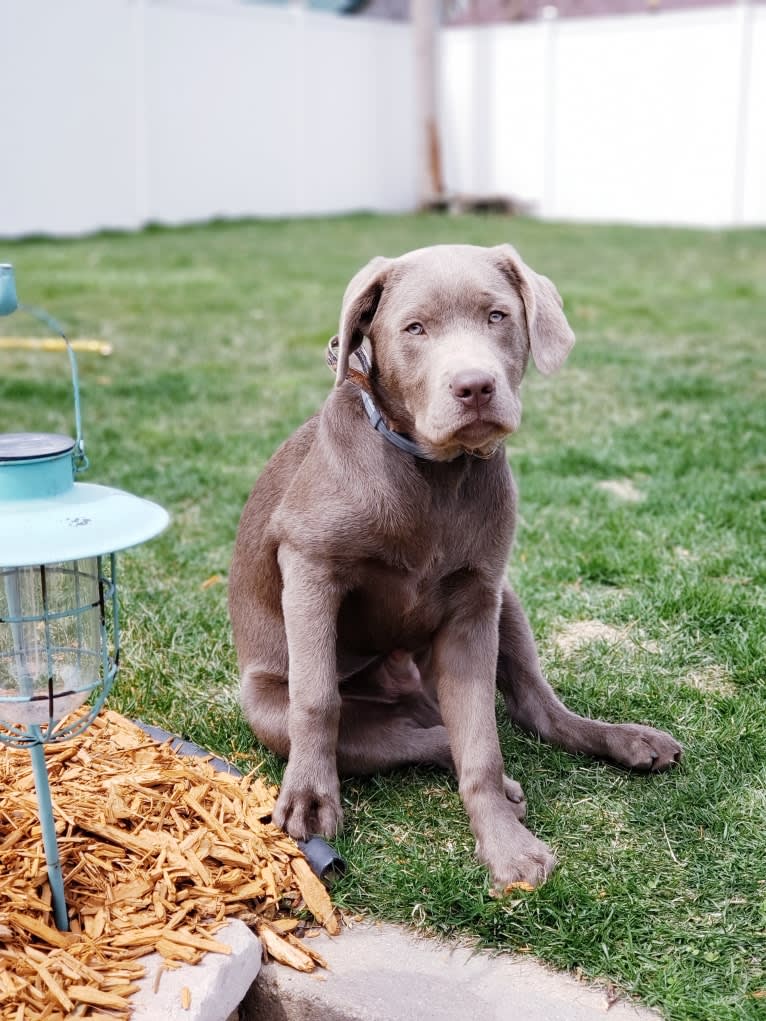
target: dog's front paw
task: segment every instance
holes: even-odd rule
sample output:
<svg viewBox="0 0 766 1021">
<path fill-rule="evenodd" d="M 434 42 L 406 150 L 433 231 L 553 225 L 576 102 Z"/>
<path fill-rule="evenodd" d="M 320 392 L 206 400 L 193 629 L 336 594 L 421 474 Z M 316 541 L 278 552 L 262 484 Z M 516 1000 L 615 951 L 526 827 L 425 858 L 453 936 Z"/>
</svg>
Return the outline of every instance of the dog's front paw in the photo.
<svg viewBox="0 0 766 1021">
<path fill-rule="evenodd" d="M 517 821 L 513 815 L 505 815 L 500 819 L 496 819 L 477 840 L 476 849 L 477 856 L 489 869 L 495 889 L 499 894 L 511 887 L 533 888 L 544 883 L 556 865 L 556 859 L 551 849 Z"/>
<path fill-rule="evenodd" d="M 618 764 L 633 769 L 652 772 L 664 770 L 677 764 L 682 757 L 682 747 L 669 733 L 639 724 L 615 724 L 610 727 L 607 740 L 609 757 Z"/>
<path fill-rule="evenodd" d="M 333 779 L 328 777 L 325 783 L 320 783 L 315 775 L 310 778 L 292 774 L 289 765 L 272 816 L 274 823 L 295 839 L 307 839 L 313 835 L 332 837 L 341 828 L 343 816 L 340 800 L 340 791 L 337 776 Z"/>
</svg>

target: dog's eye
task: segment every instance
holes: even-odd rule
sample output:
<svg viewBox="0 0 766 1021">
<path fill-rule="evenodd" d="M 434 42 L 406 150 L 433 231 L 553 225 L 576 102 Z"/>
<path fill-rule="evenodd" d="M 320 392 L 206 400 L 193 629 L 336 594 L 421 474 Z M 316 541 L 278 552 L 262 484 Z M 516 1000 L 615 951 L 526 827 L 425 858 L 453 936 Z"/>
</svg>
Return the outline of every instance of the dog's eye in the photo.
<svg viewBox="0 0 766 1021">
<path fill-rule="evenodd" d="M 498 323 L 506 317 L 505 313 L 498 310 L 494 310 L 489 314 L 488 321 L 491 323 Z"/>
<path fill-rule="evenodd" d="M 425 332 L 424 328 L 422 324 L 418 322 L 413 322 L 406 327 L 406 332 L 407 332 L 414 336 L 421 335 Z"/>
</svg>

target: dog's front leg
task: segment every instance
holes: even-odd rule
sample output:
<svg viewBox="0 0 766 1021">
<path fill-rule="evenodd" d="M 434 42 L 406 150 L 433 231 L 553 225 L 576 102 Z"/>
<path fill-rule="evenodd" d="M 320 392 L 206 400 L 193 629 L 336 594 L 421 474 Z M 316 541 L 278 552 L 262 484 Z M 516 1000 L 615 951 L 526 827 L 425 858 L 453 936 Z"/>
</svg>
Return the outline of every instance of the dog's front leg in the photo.
<svg viewBox="0 0 766 1021">
<path fill-rule="evenodd" d="M 477 857 L 488 866 L 495 885 L 501 890 L 514 883 L 524 882 L 534 886 L 544 881 L 555 865 L 555 858 L 547 846 L 532 835 L 518 820 L 504 792 L 503 764 L 495 716 L 495 673 L 498 650 L 498 605 L 485 605 L 485 611 L 480 617 L 475 613 L 482 603 L 492 604 L 491 597 L 484 601 L 478 593 L 471 612 L 458 613 L 445 624 L 435 639 L 433 664 L 441 713 L 447 729 L 461 796 L 475 837 Z"/>
<path fill-rule="evenodd" d="M 282 601 L 289 660 L 289 758 L 273 817 L 275 823 L 296 839 L 304 839 L 313 834 L 332 836 L 342 824 L 342 813 L 336 755 L 341 702 L 336 671 L 336 625 L 341 593 L 325 564 L 283 545 L 278 557 L 283 583 Z"/>
</svg>

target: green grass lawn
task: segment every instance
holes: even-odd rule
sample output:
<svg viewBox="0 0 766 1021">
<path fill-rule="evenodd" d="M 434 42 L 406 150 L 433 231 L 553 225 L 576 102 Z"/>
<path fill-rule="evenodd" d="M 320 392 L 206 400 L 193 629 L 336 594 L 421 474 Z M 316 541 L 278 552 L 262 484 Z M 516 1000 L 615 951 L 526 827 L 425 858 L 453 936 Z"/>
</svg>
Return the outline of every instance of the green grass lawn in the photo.
<svg viewBox="0 0 766 1021">
<path fill-rule="evenodd" d="M 219 225 L 59 242 L 0 243 L 0 261 L 15 262 L 21 299 L 45 306 L 76 334 L 112 341 L 113 356 L 80 355 L 85 433 L 92 465 L 87 480 L 121 486 L 169 507 L 174 524 L 161 538 L 123 558 L 124 665 L 110 704 L 131 716 L 140 716 L 278 779 L 282 766 L 254 743 L 237 707 L 235 659 L 227 621 L 225 580 L 238 517 L 254 479 L 280 441 L 318 407 L 333 383 L 323 359 L 347 279 L 369 258 L 438 242 L 515 243 L 531 266 L 555 279 L 579 341 L 561 374 L 546 380 L 529 370 L 523 426 L 507 447 L 520 489 L 520 523 L 509 573 L 533 622 L 549 678 L 572 709 L 608 719 L 645 721 L 672 731 L 686 747 L 682 767 L 662 776 L 636 776 L 544 746 L 500 724 L 507 768 L 527 791 L 530 828 L 556 849 L 561 865 L 544 888 L 503 900 L 491 899 L 453 780 L 435 771 L 406 771 L 342 785 L 347 827 L 337 843 L 350 868 L 333 893 L 346 909 L 532 954 L 561 967 L 610 980 L 677 1021 L 757 1018 L 766 1016 L 766 343 L 766 232 L 713 232 L 554 225 L 500 218 L 354 217 L 329 220 Z M 65 356 L 0 351 L 0 429 L 71 430 L 71 401 Z M 0 333 L 28 333 L 30 322 L 0 319 Z"/>
</svg>

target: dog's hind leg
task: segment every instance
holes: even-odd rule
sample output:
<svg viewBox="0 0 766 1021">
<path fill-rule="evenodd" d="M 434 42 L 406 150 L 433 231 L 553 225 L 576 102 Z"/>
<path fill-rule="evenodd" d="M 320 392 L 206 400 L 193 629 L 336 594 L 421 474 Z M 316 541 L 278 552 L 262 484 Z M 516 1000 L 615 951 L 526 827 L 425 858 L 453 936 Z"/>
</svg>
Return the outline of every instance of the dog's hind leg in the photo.
<svg viewBox="0 0 766 1021">
<path fill-rule="evenodd" d="M 245 716 L 256 737 L 271 750 L 281 757 L 287 759 L 290 746 L 288 727 L 288 712 L 289 702 L 287 677 L 283 677 L 261 670 L 254 666 L 248 666 L 243 672 L 241 680 L 240 701 Z"/>
<path fill-rule="evenodd" d="M 455 769 L 446 729 L 442 723 L 425 727 L 402 706 L 394 709 L 360 699 L 343 700 L 338 747 L 338 768 L 341 775 L 361 775 L 385 771 L 407 765 L 432 764 L 455 773 Z M 526 816 L 526 800 L 521 786 L 511 778 L 503 775 L 503 790 L 513 812 L 520 821 Z"/>
<path fill-rule="evenodd" d="M 543 676 L 532 632 L 520 603 L 509 585 L 504 587 L 499 629 L 499 651 L 497 673 L 497 685 L 504 697 L 509 717 L 522 728 L 569 751 L 604 758 L 630 768 L 655 771 L 674 765 L 681 757 L 681 746 L 667 733 L 640 724 L 615 724 L 581 717 L 565 707 Z"/>
<path fill-rule="evenodd" d="M 409 663 L 401 656 L 387 664 L 386 671 L 393 666 L 393 676 L 378 677 L 382 686 L 363 684 L 361 676 L 341 685 L 342 700 L 337 748 L 338 771 L 342 776 L 367 775 L 408 765 L 429 764 L 455 772 L 447 734 L 435 703 L 417 684 Z M 241 702 L 246 718 L 259 740 L 282 758 L 288 759 L 290 747 L 288 728 L 289 701 L 287 680 L 251 668 L 245 670 L 242 681 Z M 521 820 L 527 810 L 521 785 L 505 776 L 503 788 L 515 814 Z M 395 698 L 392 680 L 402 682 L 407 691 Z"/>
<path fill-rule="evenodd" d="M 343 775 L 368 774 L 408 764 L 431 763 L 452 770 L 452 760 L 446 733 L 435 703 L 423 691 L 418 672 L 411 659 L 400 656 L 389 662 L 380 663 L 343 683 L 337 750 L 338 769 Z M 287 679 L 251 667 L 245 670 L 242 680 L 241 703 L 248 722 L 260 741 L 281 757 L 288 758 L 290 750 L 289 721 L 289 692 Z"/>
<path fill-rule="evenodd" d="M 338 745 L 338 769 L 344 775 L 359 775 L 379 772 L 409 764 L 429 763 L 449 769 L 453 766 L 447 735 L 434 697 L 425 689 L 420 672 L 412 656 L 404 650 L 393 650 L 389 655 L 378 659 L 341 683 L 342 704 Z"/>
<path fill-rule="evenodd" d="M 372 773 L 410 764 L 432 764 L 456 773 L 447 732 L 442 720 L 435 694 L 431 692 L 412 656 L 405 652 L 396 650 L 383 659 L 342 685 L 341 731 L 338 746 L 338 764 L 341 774 L 348 775 Z M 503 789 L 515 815 L 520 820 L 526 816 L 526 802 L 522 788 L 515 780 L 503 775 Z"/>
</svg>

